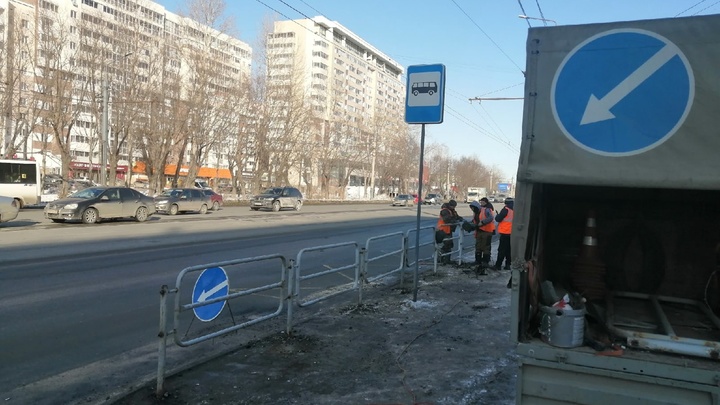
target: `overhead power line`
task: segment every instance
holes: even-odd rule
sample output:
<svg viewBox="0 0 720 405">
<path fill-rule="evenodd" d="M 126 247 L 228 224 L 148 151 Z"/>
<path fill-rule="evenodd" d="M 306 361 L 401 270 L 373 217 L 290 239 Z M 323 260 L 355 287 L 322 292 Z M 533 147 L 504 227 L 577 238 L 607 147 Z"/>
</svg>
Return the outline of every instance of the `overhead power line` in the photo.
<svg viewBox="0 0 720 405">
<path fill-rule="evenodd" d="M 701 1 L 684 10 L 675 15 L 674 17 L 677 17 L 692 9 L 705 2 L 707 0 L 701 0 Z"/>
<path fill-rule="evenodd" d="M 495 42 L 480 26 L 480 25 L 475 22 L 455 0 L 451 0 L 462 13 L 478 28 L 505 57 L 524 75 L 524 72 L 520 66 Z"/>
</svg>

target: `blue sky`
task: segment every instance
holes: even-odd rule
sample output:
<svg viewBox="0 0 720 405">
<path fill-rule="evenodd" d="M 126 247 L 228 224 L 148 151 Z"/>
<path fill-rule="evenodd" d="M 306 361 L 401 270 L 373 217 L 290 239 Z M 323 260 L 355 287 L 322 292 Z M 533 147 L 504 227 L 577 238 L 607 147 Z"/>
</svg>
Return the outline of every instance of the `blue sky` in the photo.
<svg viewBox="0 0 720 405">
<path fill-rule="evenodd" d="M 522 100 L 469 102 L 470 98 L 483 97 L 514 98 L 523 96 L 525 60 L 525 44 L 528 26 L 567 25 L 714 14 L 720 12 L 720 1 L 715 0 L 395 0 L 226 0 L 228 18 L 234 21 L 237 37 L 255 47 L 264 22 L 271 20 L 298 19 L 320 15 L 338 22 L 404 66 L 441 63 L 445 65 L 447 78 L 444 120 L 442 124 L 426 125 L 426 149 L 431 143 L 444 144 L 453 157 L 475 156 L 487 166 L 497 168 L 508 181 L 514 178 L 517 172 L 522 122 Z M 159 0 L 169 11 L 179 12 L 184 4 L 184 0 Z M 550 21 L 520 19 L 519 14 Z"/>
</svg>

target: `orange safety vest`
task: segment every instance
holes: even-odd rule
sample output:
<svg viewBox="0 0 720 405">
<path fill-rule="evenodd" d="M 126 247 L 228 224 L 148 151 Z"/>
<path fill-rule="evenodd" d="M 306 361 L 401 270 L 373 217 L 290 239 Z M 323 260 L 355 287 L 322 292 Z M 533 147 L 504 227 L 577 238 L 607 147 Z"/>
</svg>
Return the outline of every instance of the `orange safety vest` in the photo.
<svg viewBox="0 0 720 405">
<path fill-rule="evenodd" d="M 451 227 L 450 225 L 445 223 L 442 218 L 441 214 L 436 225 L 436 229 L 441 230 L 447 234 L 451 234 Z M 448 210 L 448 208 L 444 208 L 443 210 Z M 442 211 L 441 209 L 441 213 L 442 215 Z"/>
<path fill-rule="evenodd" d="M 502 221 L 498 223 L 498 232 L 501 234 L 511 234 L 513 218 L 514 214 L 512 209 L 506 207 L 507 211 L 507 215 L 505 217 Z"/>
<path fill-rule="evenodd" d="M 495 229 L 495 223 L 492 221 L 487 224 L 479 227 L 478 229 L 487 232 L 492 233 Z M 479 220 L 478 218 L 478 223 L 482 222 L 485 218 L 485 214 L 486 210 L 484 207 L 480 210 Z M 491 210 L 489 211 L 493 212 L 495 211 Z"/>
</svg>

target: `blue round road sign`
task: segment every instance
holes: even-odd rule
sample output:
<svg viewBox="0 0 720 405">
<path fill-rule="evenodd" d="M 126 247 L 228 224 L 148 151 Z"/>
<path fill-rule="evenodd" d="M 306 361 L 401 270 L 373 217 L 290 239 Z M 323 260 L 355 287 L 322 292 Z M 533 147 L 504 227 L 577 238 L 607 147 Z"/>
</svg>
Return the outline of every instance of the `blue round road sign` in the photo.
<svg viewBox="0 0 720 405">
<path fill-rule="evenodd" d="M 563 133 L 576 145 L 593 153 L 610 156 L 625 156 L 639 154 L 660 145 L 674 134 L 686 118 L 692 106 L 694 95 L 694 76 L 689 62 L 677 46 L 665 38 L 653 32 L 636 29 L 616 29 L 597 34 L 577 46 L 564 59 L 554 77 L 551 98 L 552 109 L 555 119 Z"/>
<path fill-rule="evenodd" d="M 192 302 L 197 303 L 204 302 L 210 299 L 228 295 L 229 289 L 228 277 L 225 271 L 222 267 L 212 267 L 202 271 L 195 284 L 192 296 Z M 200 320 L 206 322 L 211 321 L 219 315 L 227 302 L 223 300 L 215 303 L 193 308 L 196 317 Z"/>
</svg>

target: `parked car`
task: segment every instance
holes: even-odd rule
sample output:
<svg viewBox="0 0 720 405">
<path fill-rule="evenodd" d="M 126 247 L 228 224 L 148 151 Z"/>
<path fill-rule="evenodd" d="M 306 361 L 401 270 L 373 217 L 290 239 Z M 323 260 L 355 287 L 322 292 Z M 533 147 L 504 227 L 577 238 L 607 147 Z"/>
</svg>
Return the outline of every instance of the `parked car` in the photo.
<svg viewBox="0 0 720 405">
<path fill-rule="evenodd" d="M 414 198 L 412 195 L 408 194 L 399 194 L 393 199 L 392 206 L 413 206 L 414 204 Z"/>
<path fill-rule="evenodd" d="M 17 218 L 19 212 L 20 204 L 17 200 L 11 197 L 0 196 L 0 222 L 7 222 L 16 218 Z"/>
<path fill-rule="evenodd" d="M 88 224 L 99 222 L 102 220 L 124 218 L 134 218 L 139 222 L 145 222 L 155 211 L 155 206 L 152 198 L 144 195 L 136 190 L 126 187 L 88 187 L 72 194 L 66 198 L 56 200 L 48 203 L 44 209 L 44 217 L 55 222 L 78 221 Z"/>
<path fill-rule="evenodd" d="M 210 200 L 211 207 L 210 209 L 214 211 L 218 211 L 223 204 L 223 198 L 221 194 L 215 192 L 211 189 L 202 189 L 202 191 Z"/>
<path fill-rule="evenodd" d="M 201 189 L 193 188 L 171 188 L 164 191 L 154 198 L 155 208 L 157 212 L 163 213 L 171 215 L 175 215 L 180 212 L 197 212 L 201 214 L 206 214 L 210 205 L 210 198 L 204 194 Z"/>
<path fill-rule="evenodd" d="M 427 194 L 424 200 L 423 199 L 423 204 L 435 204 L 433 205 L 441 204 L 443 199 L 441 195 L 440 194 L 436 194 L 430 193 L 432 194 Z"/>
<path fill-rule="evenodd" d="M 253 196 L 250 201 L 250 208 L 255 211 L 261 209 L 270 209 L 273 211 L 278 211 L 282 208 L 292 208 L 298 211 L 302 208 L 303 202 L 303 198 L 302 194 L 297 188 L 291 187 L 272 187 L 263 191 L 261 194 Z"/>
</svg>

